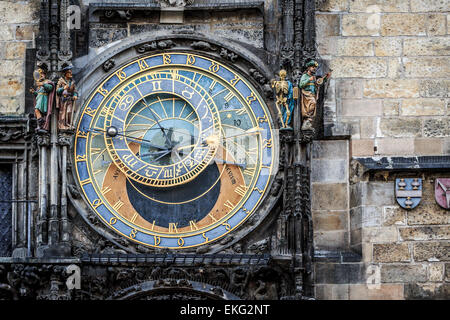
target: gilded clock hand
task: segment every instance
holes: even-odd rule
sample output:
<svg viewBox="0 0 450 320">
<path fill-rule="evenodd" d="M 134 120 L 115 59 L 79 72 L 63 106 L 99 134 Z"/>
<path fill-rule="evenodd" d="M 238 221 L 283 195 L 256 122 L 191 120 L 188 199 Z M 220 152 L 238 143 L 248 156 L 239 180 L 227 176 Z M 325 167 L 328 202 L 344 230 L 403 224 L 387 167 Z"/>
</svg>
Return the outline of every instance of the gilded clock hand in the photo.
<svg viewBox="0 0 450 320">
<path fill-rule="evenodd" d="M 96 129 L 87 129 L 87 131 L 96 132 L 101 132 L 105 133 L 112 138 L 118 135 L 126 138 L 134 142 L 140 143 L 143 142 L 151 147 L 163 150 L 170 150 L 166 147 L 162 147 L 162 146 L 155 145 L 149 140 L 141 138 L 138 138 L 118 133 L 119 132 L 115 132 L 112 134 L 108 134 L 115 130 L 108 130 L 112 128 L 116 130 L 118 130 L 114 127 L 110 127 L 105 131 L 106 130 Z"/>
<path fill-rule="evenodd" d="M 141 100 L 148 108 L 151 112 L 152 116 L 154 120 L 157 124 L 162 132 L 164 137 L 165 137 L 166 141 L 167 147 L 172 148 L 172 144 L 168 137 L 167 136 L 163 128 L 157 119 L 153 110 L 149 107 L 145 101 L 145 99 Z"/>
</svg>

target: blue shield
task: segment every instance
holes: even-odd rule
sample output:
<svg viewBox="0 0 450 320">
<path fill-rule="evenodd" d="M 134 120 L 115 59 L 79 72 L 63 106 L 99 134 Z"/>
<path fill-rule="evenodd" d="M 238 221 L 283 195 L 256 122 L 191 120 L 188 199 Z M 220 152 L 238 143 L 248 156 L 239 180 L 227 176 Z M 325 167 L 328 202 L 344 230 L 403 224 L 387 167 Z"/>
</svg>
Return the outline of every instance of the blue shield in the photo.
<svg viewBox="0 0 450 320">
<path fill-rule="evenodd" d="M 422 196 L 422 179 L 418 178 L 400 178 L 395 180 L 395 191 L 396 199 L 398 203 L 401 207 L 405 209 L 410 210 L 418 206 L 421 200 Z"/>
</svg>

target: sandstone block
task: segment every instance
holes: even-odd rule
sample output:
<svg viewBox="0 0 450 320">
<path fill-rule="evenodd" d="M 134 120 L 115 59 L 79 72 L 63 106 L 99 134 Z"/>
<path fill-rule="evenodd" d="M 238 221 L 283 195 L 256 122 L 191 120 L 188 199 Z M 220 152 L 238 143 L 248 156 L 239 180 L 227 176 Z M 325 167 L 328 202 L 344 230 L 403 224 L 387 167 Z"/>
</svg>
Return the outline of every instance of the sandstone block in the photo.
<svg viewBox="0 0 450 320">
<path fill-rule="evenodd" d="M 316 1 L 316 10 L 326 12 L 346 11 L 347 9 L 347 1 L 339 0 L 329 0 L 325 1 Z"/>
<path fill-rule="evenodd" d="M 4 60 L 0 61 L 0 74 L 3 76 L 1 77 L 14 76 L 18 77 L 23 76 L 24 69 L 23 71 L 23 61 L 19 60 Z"/>
<path fill-rule="evenodd" d="M 345 210 L 348 208 L 348 204 L 347 195 L 348 195 L 346 183 L 332 183 L 328 184 L 314 183 L 312 185 L 312 210 Z"/>
<path fill-rule="evenodd" d="M 377 116 L 382 115 L 382 100 L 376 99 L 342 99 L 342 116 Z"/>
<path fill-rule="evenodd" d="M 421 135 L 421 126 L 422 124 L 420 119 L 408 118 L 400 118 L 402 119 L 394 118 L 382 118 L 379 125 L 379 129 L 382 136 L 387 137 L 417 137 Z"/>
<path fill-rule="evenodd" d="M 24 106 L 23 99 L 16 98 L 12 97 L 0 97 L 0 113 L 3 114 L 19 114 L 24 112 Z"/>
<path fill-rule="evenodd" d="M 450 282 L 450 263 L 446 263 L 445 266 L 445 280 L 446 282 Z"/>
<path fill-rule="evenodd" d="M 369 12 L 369 10 L 372 12 L 409 12 L 409 4 L 408 0 L 398 0 L 394 1 L 390 0 L 359 0 L 355 1 L 350 1 L 349 12 Z"/>
<path fill-rule="evenodd" d="M 365 97 L 374 98 L 406 98 L 419 97 L 419 80 L 404 80 L 396 79 L 398 80 L 380 79 L 374 79 L 372 80 L 364 80 L 364 90 L 363 92 Z"/>
<path fill-rule="evenodd" d="M 450 261 L 450 242 L 446 241 L 440 242 L 429 242 L 415 243 L 413 251 L 414 261 L 427 261 L 431 262 L 444 261 Z"/>
<path fill-rule="evenodd" d="M 0 79 L 0 96 L 9 97 L 14 97 L 23 94 L 24 90 L 24 82 L 21 78 L 13 77 L 6 77 L 8 78 L 4 78 Z"/>
<path fill-rule="evenodd" d="M 434 282 L 439 282 L 444 280 L 444 264 L 440 263 L 433 263 L 429 264 L 429 281 Z"/>
<path fill-rule="evenodd" d="M 315 19 L 316 17 L 316 34 L 321 38 L 332 36 L 338 36 L 340 33 L 340 19 L 339 15 L 335 14 L 316 14 Z"/>
<path fill-rule="evenodd" d="M 404 284 L 381 284 L 379 288 L 371 287 L 367 286 L 367 284 L 353 284 L 349 286 L 349 299 L 352 300 L 403 300 L 404 298 L 403 292 L 404 292 Z"/>
<path fill-rule="evenodd" d="M 334 160 L 330 159 L 316 159 L 312 161 L 311 181 L 314 182 L 328 183 L 329 182 L 346 182 L 348 178 L 347 170 L 348 166 L 348 161 L 341 159 Z"/>
<path fill-rule="evenodd" d="M 442 141 L 438 139 L 415 139 L 414 144 L 415 142 L 415 153 L 418 155 L 441 155 L 442 153 Z"/>
<path fill-rule="evenodd" d="M 352 208 L 350 212 L 351 222 L 350 226 L 352 229 L 374 227 L 380 226 L 382 217 L 382 212 L 381 207 L 377 206 L 361 206 L 356 208 Z"/>
<path fill-rule="evenodd" d="M 2 28 L 0 28 L 0 41 L 9 41 L 14 40 L 14 33 L 11 28 L 10 26 L 6 25 L 2 25 Z"/>
<path fill-rule="evenodd" d="M 405 227 L 399 228 L 399 232 L 401 239 L 406 241 L 409 240 L 445 240 L 450 239 L 450 226 L 424 226 L 420 227 Z"/>
<path fill-rule="evenodd" d="M 444 14 L 428 14 L 427 17 L 427 35 L 430 36 L 441 35 L 445 35 L 446 33 L 446 27 L 445 29 L 446 21 L 446 15 Z"/>
<path fill-rule="evenodd" d="M 415 264 L 413 265 L 382 265 L 381 270 L 381 281 L 386 283 L 411 282 L 415 283 L 418 282 L 423 282 L 427 281 L 427 270 L 426 265 L 420 264 Z"/>
<path fill-rule="evenodd" d="M 374 56 L 374 50 L 373 39 L 369 38 L 361 38 L 345 38 L 337 40 L 337 56 Z"/>
<path fill-rule="evenodd" d="M 343 79 L 337 82 L 337 96 L 340 98 L 348 98 L 355 99 L 362 98 L 363 89 L 363 85 L 362 81 L 358 80 L 347 80 Z"/>
<path fill-rule="evenodd" d="M 450 136 L 450 127 L 448 121 L 445 119 L 429 119 L 424 121 L 423 136 L 428 137 L 443 137 Z"/>
<path fill-rule="evenodd" d="M 386 14 L 381 17 L 381 35 L 384 36 L 412 35 L 416 36 L 419 35 L 426 35 L 426 22 L 423 15 L 417 14 L 408 14 Z"/>
<path fill-rule="evenodd" d="M 33 34 L 37 36 L 39 31 L 38 25 L 30 24 L 26 24 L 22 25 L 19 25 L 15 27 L 15 39 L 20 41 L 23 40 L 33 40 Z"/>
<path fill-rule="evenodd" d="M 374 140 L 370 139 L 365 139 L 353 140 L 352 138 L 351 143 L 351 153 L 352 157 L 368 156 L 372 156 L 374 153 Z"/>
<path fill-rule="evenodd" d="M 388 243 L 386 244 L 373 244 L 373 256 L 374 262 L 410 262 L 410 254 L 409 249 L 407 243 Z"/>
<path fill-rule="evenodd" d="M 25 58 L 26 43 L 24 42 L 7 42 L 5 48 L 5 54 L 4 58 L 6 59 L 15 60 L 15 59 L 24 60 Z"/>
<path fill-rule="evenodd" d="M 322 158 L 327 159 L 348 159 L 347 148 L 347 141 L 343 140 L 314 140 L 312 147 L 312 159 L 320 159 Z"/>
<path fill-rule="evenodd" d="M 394 57 L 395 58 L 389 58 L 388 61 L 388 73 L 387 77 L 395 79 L 404 77 L 403 76 L 403 67 L 401 58 L 399 56 L 398 58 Z"/>
<path fill-rule="evenodd" d="M 332 250 L 345 248 L 348 244 L 348 231 L 318 231 L 314 233 L 314 248 L 319 249 Z"/>
<path fill-rule="evenodd" d="M 315 271 L 316 279 L 315 283 L 340 284 L 358 283 L 364 280 L 365 276 L 365 269 L 364 264 L 360 263 L 315 263 Z"/>
<path fill-rule="evenodd" d="M 445 284 L 437 283 L 409 283 L 405 285 L 405 289 L 404 291 L 405 299 L 410 300 L 448 300 L 450 296 L 450 284 L 444 283 Z"/>
<path fill-rule="evenodd" d="M 378 149 L 379 155 L 410 155 L 414 154 L 414 139 L 377 139 L 376 141 Z"/>
<path fill-rule="evenodd" d="M 411 0 L 411 11 L 414 12 L 441 12 L 450 11 L 450 3 L 446 0 Z"/>
<path fill-rule="evenodd" d="M 380 34 L 380 22 L 381 18 L 379 14 L 375 13 L 370 14 L 348 14 L 342 16 L 342 36 L 376 36 Z"/>
<path fill-rule="evenodd" d="M 377 118 L 373 117 L 370 117 L 366 118 L 361 118 L 360 121 L 360 136 L 362 139 L 367 138 L 372 138 L 372 139 L 376 137 L 376 123 Z"/>
<path fill-rule="evenodd" d="M 315 230 L 331 231 L 342 230 L 347 230 L 347 211 L 313 211 L 312 213 L 313 219 L 313 223 Z"/>
<path fill-rule="evenodd" d="M 441 99 L 427 98 L 420 99 L 403 99 L 402 104 L 400 111 L 400 116 L 427 116 L 440 115 L 444 115 L 446 110 L 445 100 Z"/>
<path fill-rule="evenodd" d="M 441 79 L 439 80 L 434 80 L 420 81 L 419 84 L 419 92 L 421 97 L 439 97 L 443 98 L 445 97 L 449 97 L 450 80 Z"/>
<path fill-rule="evenodd" d="M 445 55 L 449 55 L 450 51 L 450 39 L 447 37 L 433 37 L 431 38 L 411 38 L 403 40 L 403 54 L 406 56 L 429 56 L 438 55 L 440 56 Z"/>
<path fill-rule="evenodd" d="M 449 155 L 450 153 L 450 138 L 444 138 L 443 143 L 443 154 L 445 155 Z"/>
<path fill-rule="evenodd" d="M 319 53 L 323 56 L 333 56 L 337 55 L 337 38 L 339 37 L 327 37 L 323 38 L 318 38 L 318 45 L 317 43 Z"/>
<path fill-rule="evenodd" d="M 37 19 L 39 7 L 39 2 L 36 1 L 32 2 L 20 2 L 2 1 L 0 4 L 0 24 L 13 23 L 29 23 L 34 21 Z"/>
<path fill-rule="evenodd" d="M 348 57 L 338 57 L 331 61 L 330 66 L 333 71 L 333 76 L 337 78 L 344 78 L 349 77 L 353 78 L 357 77 L 366 78 L 374 78 L 385 77 L 387 74 L 387 63 L 384 59 L 380 58 L 370 57 L 365 58 L 359 57 L 352 58 Z"/>
<path fill-rule="evenodd" d="M 398 235 L 397 228 L 395 227 L 371 227 L 369 228 L 363 228 L 362 231 L 362 241 L 371 243 L 380 242 L 388 243 L 389 242 L 394 242 L 398 240 Z M 375 250 L 374 252 L 374 258 L 375 256 Z"/>
<path fill-rule="evenodd" d="M 404 73 L 406 77 L 419 78 L 427 77 L 434 78 L 446 78 L 450 72 L 450 65 L 448 57 L 409 57 L 402 59 L 404 68 Z"/>
<path fill-rule="evenodd" d="M 405 210 L 397 206 L 387 206 L 383 208 L 383 216 L 382 225 L 385 226 L 402 225 L 406 225 L 406 214 Z"/>
<path fill-rule="evenodd" d="M 402 42 L 401 40 L 394 37 L 381 37 L 383 38 L 378 38 L 374 40 L 375 55 L 378 56 L 400 56 L 402 52 Z"/>
<path fill-rule="evenodd" d="M 394 116 L 399 115 L 399 113 L 401 102 L 400 100 L 383 100 L 383 115 L 386 116 Z"/>
</svg>

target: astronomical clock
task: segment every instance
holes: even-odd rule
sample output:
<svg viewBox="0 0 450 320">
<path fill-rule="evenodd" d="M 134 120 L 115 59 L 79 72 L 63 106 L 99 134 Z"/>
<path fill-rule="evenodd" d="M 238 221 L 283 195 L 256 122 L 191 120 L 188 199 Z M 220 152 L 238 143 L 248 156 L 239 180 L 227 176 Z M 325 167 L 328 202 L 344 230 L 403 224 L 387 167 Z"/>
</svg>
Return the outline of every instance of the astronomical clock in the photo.
<svg viewBox="0 0 450 320">
<path fill-rule="evenodd" d="M 99 220 L 119 235 L 142 245 L 155 248 L 184 249 L 197 247 L 220 240 L 243 225 L 258 208 L 266 195 L 274 173 L 278 142 L 275 138 L 274 123 L 266 103 L 256 88 L 240 73 L 218 61 L 199 54 L 175 51 L 139 56 L 104 77 L 90 93 L 79 114 L 75 132 L 73 157 L 76 181 L 86 201 Z"/>
</svg>

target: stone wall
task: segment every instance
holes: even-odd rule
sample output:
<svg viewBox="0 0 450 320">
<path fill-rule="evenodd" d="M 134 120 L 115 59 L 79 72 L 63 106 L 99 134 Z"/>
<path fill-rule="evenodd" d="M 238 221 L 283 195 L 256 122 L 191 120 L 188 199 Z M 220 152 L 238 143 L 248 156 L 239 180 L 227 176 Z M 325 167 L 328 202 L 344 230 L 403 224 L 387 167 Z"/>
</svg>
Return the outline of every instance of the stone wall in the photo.
<svg viewBox="0 0 450 320">
<path fill-rule="evenodd" d="M 333 70 L 333 76 L 325 102 L 325 122 L 338 129 L 335 134 L 349 135 L 349 140 L 317 141 L 313 146 L 312 173 L 312 199 L 316 256 L 315 263 L 315 290 L 317 299 L 450 299 L 450 212 L 438 206 L 434 198 L 434 180 L 438 177 L 450 177 L 449 172 L 410 170 L 399 172 L 362 172 L 354 157 L 450 155 L 449 99 L 450 43 L 449 2 L 444 0 L 317 0 L 317 28 L 319 53 Z M 395 178 L 414 177 L 423 178 L 423 197 L 419 206 L 410 211 L 400 208 L 396 201 L 394 188 Z M 349 167 L 343 170 L 336 161 L 347 159 Z M 333 166 L 322 165 L 323 157 L 336 162 Z M 318 157 L 316 150 L 330 150 L 328 155 Z M 345 178 L 339 176 L 345 172 Z"/>
<path fill-rule="evenodd" d="M 0 1 L 0 72 L 1 76 L 0 81 L 0 114 L 21 114 L 25 112 L 25 58 L 26 48 L 31 48 L 33 45 L 33 39 L 38 29 L 38 21 L 39 1 L 35 0 L 22 1 L 6 0 Z"/>
<path fill-rule="evenodd" d="M 326 60 L 333 71 L 333 80 L 330 84 L 331 88 L 326 103 L 328 122 L 336 124 L 348 124 L 351 136 L 351 155 L 356 157 L 360 156 L 387 155 L 431 155 L 450 154 L 450 128 L 447 120 L 449 100 L 450 47 L 449 2 L 444 0 L 317 0 L 317 29 L 319 54 Z"/>
</svg>

